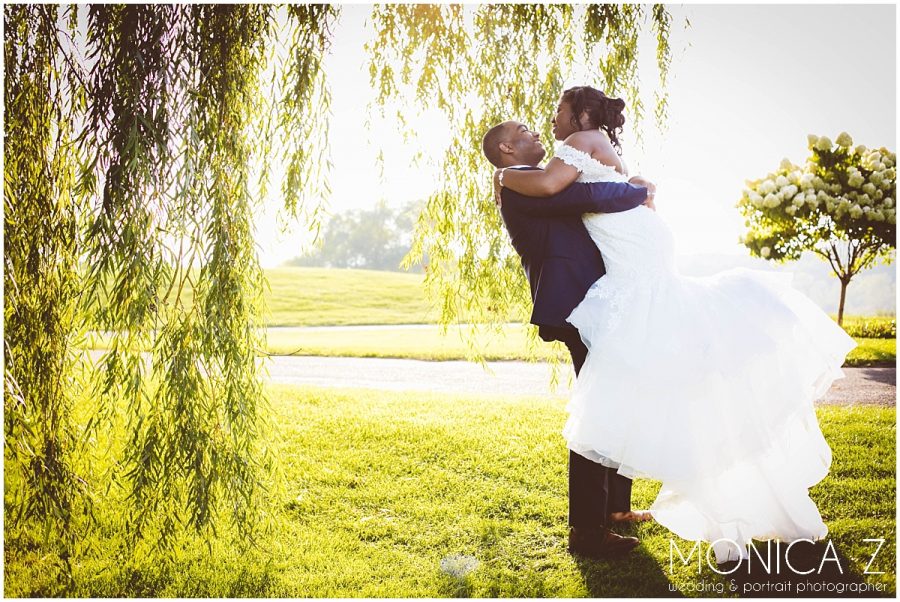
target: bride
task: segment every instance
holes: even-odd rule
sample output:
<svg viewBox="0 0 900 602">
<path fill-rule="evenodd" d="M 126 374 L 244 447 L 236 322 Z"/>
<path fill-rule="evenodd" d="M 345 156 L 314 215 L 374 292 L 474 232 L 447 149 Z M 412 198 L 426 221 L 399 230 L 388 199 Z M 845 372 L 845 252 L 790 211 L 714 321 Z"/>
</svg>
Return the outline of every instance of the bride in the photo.
<svg viewBox="0 0 900 602">
<path fill-rule="evenodd" d="M 607 273 L 597 280 L 567 320 L 577 328 L 589 352 L 566 410 L 570 413 L 562 433 L 572 451 L 630 477 L 647 477 L 663 481 L 660 491 L 650 510 L 654 519 L 684 539 L 711 541 L 719 563 L 747 557 L 751 539 L 822 539 L 828 531 L 807 490 L 827 475 L 832 453 L 819 428 L 813 404 L 843 374 L 840 368 L 855 342 L 813 302 L 790 286 L 790 275 L 735 268 L 706 278 L 686 277 L 676 271 L 673 234 L 663 220 L 645 205 L 621 213 L 584 214 L 584 224 L 602 255 Z M 551 196 L 574 182 L 628 181 L 618 138 L 624 119 L 624 103 L 590 87 L 575 87 L 563 92 L 553 124 L 554 137 L 563 142 L 544 170 L 497 170 L 494 182 L 528 196 Z"/>
</svg>

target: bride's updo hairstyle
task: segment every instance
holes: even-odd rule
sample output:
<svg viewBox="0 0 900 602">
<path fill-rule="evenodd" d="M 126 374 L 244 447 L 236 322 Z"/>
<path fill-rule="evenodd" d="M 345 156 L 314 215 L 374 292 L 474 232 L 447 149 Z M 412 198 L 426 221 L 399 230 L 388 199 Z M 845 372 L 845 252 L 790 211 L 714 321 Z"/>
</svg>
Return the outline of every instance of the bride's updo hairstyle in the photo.
<svg viewBox="0 0 900 602">
<path fill-rule="evenodd" d="M 586 112 L 590 127 L 603 130 L 609 137 L 616 150 L 621 154 L 621 148 L 618 138 L 625 120 L 623 113 L 625 106 L 624 100 L 617 98 L 609 98 L 601 91 L 588 86 L 579 86 L 565 90 L 560 100 L 569 103 L 572 114 L 572 125 L 578 131 L 582 130 L 582 126 L 578 121 L 581 115 Z"/>
</svg>

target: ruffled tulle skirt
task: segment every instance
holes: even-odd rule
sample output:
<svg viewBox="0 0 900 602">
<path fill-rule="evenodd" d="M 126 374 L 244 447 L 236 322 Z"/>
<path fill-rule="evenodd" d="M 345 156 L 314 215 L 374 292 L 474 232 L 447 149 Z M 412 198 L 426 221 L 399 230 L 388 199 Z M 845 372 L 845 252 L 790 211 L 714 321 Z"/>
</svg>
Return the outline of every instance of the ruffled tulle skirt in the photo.
<svg viewBox="0 0 900 602">
<path fill-rule="evenodd" d="M 832 454 L 819 428 L 812 403 L 843 375 L 840 366 L 856 343 L 813 302 L 790 286 L 791 275 L 739 269 L 704 278 L 687 277 L 672 273 L 648 277 L 611 273 L 598 280 L 569 318 L 590 350 L 567 408 L 569 415 L 563 433 L 571 450 L 629 477 L 648 477 L 662 481 L 661 491 L 650 510 L 657 521 L 684 539 L 712 541 L 719 562 L 747 555 L 739 549 L 753 539 L 821 539 L 828 531 L 807 491 L 827 474 Z"/>
</svg>

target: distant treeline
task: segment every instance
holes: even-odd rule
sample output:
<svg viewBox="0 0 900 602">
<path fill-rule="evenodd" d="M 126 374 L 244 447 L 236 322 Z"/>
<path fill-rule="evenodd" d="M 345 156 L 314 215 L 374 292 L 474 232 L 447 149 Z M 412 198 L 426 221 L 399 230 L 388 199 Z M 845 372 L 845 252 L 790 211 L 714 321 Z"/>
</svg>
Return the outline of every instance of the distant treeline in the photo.
<svg viewBox="0 0 900 602">
<path fill-rule="evenodd" d="M 371 209 L 360 209 L 331 216 L 322 229 L 319 245 L 308 253 L 285 262 L 284 266 L 348 268 L 394 271 L 401 271 L 400 264 L 410 247 L 415 223 L 422 206 L 420 202 L 412 203 L 396 208 L 381 202 Z M 421 271 L 421 267 L 415 267 L 409 271 Z"/>
</svg>

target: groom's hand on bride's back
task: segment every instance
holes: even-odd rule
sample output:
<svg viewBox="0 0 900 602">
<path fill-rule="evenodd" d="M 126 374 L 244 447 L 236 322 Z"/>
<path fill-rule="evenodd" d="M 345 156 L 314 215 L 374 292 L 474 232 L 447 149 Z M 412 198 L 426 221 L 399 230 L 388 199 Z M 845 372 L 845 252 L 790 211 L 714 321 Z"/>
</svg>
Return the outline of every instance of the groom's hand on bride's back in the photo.
<svg viewBox="0 0 900 602">
<path fill-rule="evenodd" d="M 647 190 L 647 198 L 643 204 L 649 208 L 655 211 L 656 209 L 654 201 L 655 197 L 656 187 L 652 182 L 640 176 L 635 176 L 629 179 L 629 183 L 638 186 L 645 187 Z"/>
</svg>

